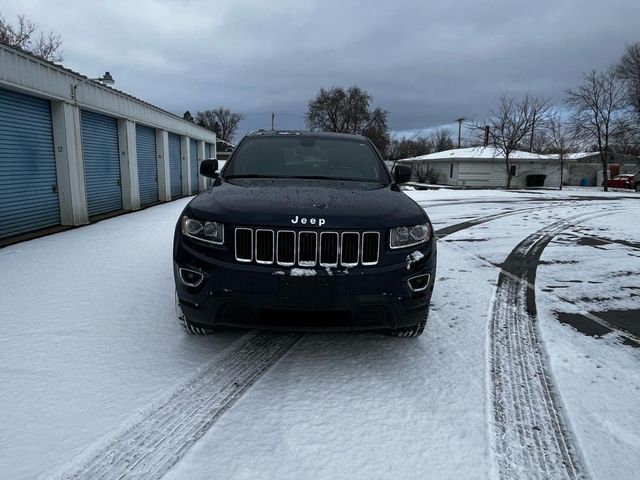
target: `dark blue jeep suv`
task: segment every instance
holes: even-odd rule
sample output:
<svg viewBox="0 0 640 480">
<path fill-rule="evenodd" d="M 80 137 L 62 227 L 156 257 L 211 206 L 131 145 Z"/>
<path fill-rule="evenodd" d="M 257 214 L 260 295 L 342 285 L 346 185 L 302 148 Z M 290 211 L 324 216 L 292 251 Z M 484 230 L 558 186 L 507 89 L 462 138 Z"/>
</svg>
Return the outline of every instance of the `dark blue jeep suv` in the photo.
<svg viewBox="0 0 640 480">
<path fill-rule="evenodd" d="M 380 330 L 402 337 L 415 337 L 422 333 L 426 324 L 435 277 L 436 261 L 436 241 L 431 223 L 424 210 L 400 190 L 399 184 L 409 180 L 411 171 L 405 166 L 396 166 L 391 175 L 373 144 L 367 138 L 357 135 L 288 131 L 260 131 L 249 134 L 241 141 L 219 174 L 216 159 L 201 162 L 200 173 L 213 179 L 212 187 L 197 196 L 185 207 L 176 225 L 173 254 L 178 319 L 189 333 L 210 333 L 218 326 L 299 330 Z"/>
</svg>

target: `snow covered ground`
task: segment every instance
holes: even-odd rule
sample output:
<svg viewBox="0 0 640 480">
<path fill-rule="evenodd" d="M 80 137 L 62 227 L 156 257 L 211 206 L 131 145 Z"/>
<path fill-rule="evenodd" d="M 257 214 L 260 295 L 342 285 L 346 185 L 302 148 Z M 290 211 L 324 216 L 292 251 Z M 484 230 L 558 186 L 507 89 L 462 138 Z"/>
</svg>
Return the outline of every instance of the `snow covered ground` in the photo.
<svg viewBox="0 0 640 480">
<path fill-rule="evenodd" d="M 0 335 L 0 478 L 57 478 L 79 471 L 77 478 L 96 478 L 83 468 L 94 458 L 99 458 L 95 472 L 115 475 L 122 461 L 141 478 L 197 479 L 220 478 L 357 478 L 367 479 L 462 478 L 633 478 L 640 469 L 640 357 L 633 314 L 616 318 L 611 312 L 640 311 L 640 195 L 579 189 L 567 191 L 432 190 L 406 192 L 425 208 L 442 237 L 439 243 L 438 275 L 429 323 L 422 338 L 406 340 L 375 334 L 308 334 L 288 339 L 267 359 L 269 340 L 241 330 L 226 330 L 209 337 L 183 335 L 174 318 L 171 247 L 174 224 L 187 200 L 180 200 L 70 231 L 0 249 L 0 300 L 3 329 Z M 511 345 L 494 373 L 497 333 L 490 328 L 500 317 L 504 275 L 531 293 L 532 280 L 517 280 L 514 251 L 528 255 L 523 239 L 539 246 L 541 254 L 534 290 L 537 309 L 532 341 L 540 343 L 539 359 L 552 395 L 539 415 L 556 412 L 576 475 L 558 470 L 551 451 L 542 452 L 546 422 L 525 410 L 505 410 L 518 416 L 511 430 L 500 423 L 499 393 L 532 403 L 534 382 L 509 354 L 530 348 L 526 342 Z M 517 295 L 507 310 L 522 314 L 511 321 L 528 322 L 530 313 Z M 139 455 L 166 461 L 162 465 L 126 457 L 139 444 Z M 535 454 L 537 449 L 546 472 L 535 470 Z M 583 312 L 580 322 L 562 314 Z M 498 431 L 511 441 L 506 447 L 497 437 Z M 500 386 L 517 380 L 511 393 Z M 589 318 L 609 322 L 607 329 Z M 197 410 L 209 401 L 209 410 Z"/>
</svg>

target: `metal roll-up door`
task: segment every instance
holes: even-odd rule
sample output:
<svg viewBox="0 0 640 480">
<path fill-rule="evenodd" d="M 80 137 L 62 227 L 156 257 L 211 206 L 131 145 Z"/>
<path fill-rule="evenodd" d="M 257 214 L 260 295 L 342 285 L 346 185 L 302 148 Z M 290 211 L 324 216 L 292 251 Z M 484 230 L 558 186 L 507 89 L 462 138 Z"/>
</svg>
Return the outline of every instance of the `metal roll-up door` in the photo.
<svg viewBox="0 0 640 480">
<path fill-rule="evenodd" d="M 182 194 L 182 179 L 181 156 L 181 146 L 180 135 L 169 133 L 169 152 L 170 174 L 170 180 L 171 194 L 172 198 L 180 197 Z"/>
<path fill-rule="evenodd" d="M 50 103 L 46 100 L 6 90 L 0 89 L 0 238 L 60 224 L 60 216 L 53 140 Z"/>
<path fill-rule="evenodd" d="M 198 164 L 197 143 L 195 139 L 190 139 L 190 157 L 191 179 L 191 193 L 196 193 L 199 191 L 198 178 L 199 174 L 198 169 Z"/>
<path fill-rule="evenodd" d="M 85 185 L 87 200 L 87 204 L 89 216 L 123 209 L 120 170 L 117 119 L 83 110 L 81 112 L 82 143 L 85 177 Z"/>
<path fill-rule="evenodd" d="M 136 141 L 137 161 L 140 203 L 143 206 L 159 201 L 157 174 L 156 141 L 155 129 L 145 126 L 136 124 Z"/>
</svg>

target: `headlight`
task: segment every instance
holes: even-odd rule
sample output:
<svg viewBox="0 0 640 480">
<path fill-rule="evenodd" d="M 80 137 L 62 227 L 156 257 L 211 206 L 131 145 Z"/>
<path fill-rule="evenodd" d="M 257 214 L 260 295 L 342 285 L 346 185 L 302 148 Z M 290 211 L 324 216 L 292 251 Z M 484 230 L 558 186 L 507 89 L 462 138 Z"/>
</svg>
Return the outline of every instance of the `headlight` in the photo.
<svg viewBox="0 0 640 480">
<path fill-rule="evenodd" d="M 181 225 L 181 229 L 183 234 L 188 237 L 211 244 L 222 245 L 224 240 L 224 224 L 217 222 L 197 220 L 183 215 Z"/>
<path fill-rule="evenodd" d="M 390 248 L 395 249 L 413 246 L 428 241 L 431 237 L 431 227 L 429 223 L 407 227 L 397 227 L 391 229 L 390 238 Z"/>
</svg>

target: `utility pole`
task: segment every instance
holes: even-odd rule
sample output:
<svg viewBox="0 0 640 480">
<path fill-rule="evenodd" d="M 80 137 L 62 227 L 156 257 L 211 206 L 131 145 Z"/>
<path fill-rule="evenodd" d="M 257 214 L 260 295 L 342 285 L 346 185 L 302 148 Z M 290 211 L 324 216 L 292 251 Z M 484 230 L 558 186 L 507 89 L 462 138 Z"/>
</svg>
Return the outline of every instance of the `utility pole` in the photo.
<svg viewBox="0 0 640 480">
<path fill-rule="evenodd" d="M 274 131 L 275 129 L 275 112 L 272 112 L 271 121 L 271 130 Z"/>
<path fill-rule="evenodd" d="M 533 114 L 531 130 L 530 143 L 529 148 L 529 152 L 533 152 L 534 133 L 535 129 L 536 115 L 535 111 Z"/>
<path fill-rule="evenodd" d="M 457 148 L 461 148 L 461 127 L 462 123 L 465 119 L 466 118 L 462 117 L 455 120 L 455 121 L 459 123 L 458 136 Z"/>
</svg>

